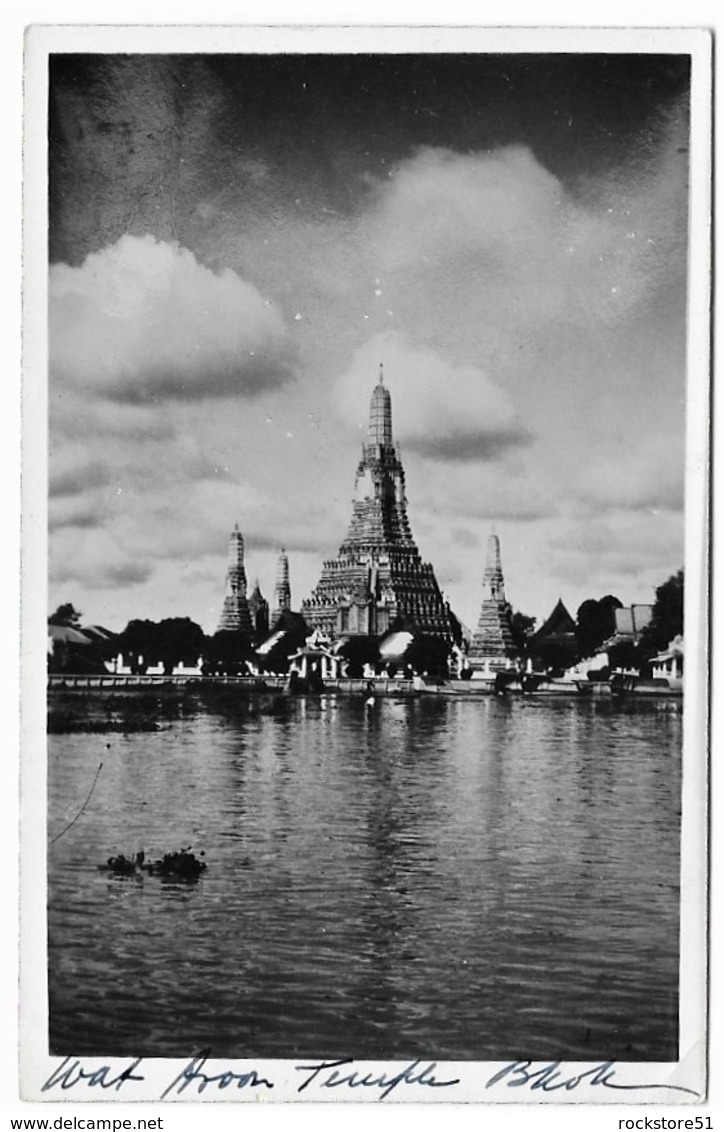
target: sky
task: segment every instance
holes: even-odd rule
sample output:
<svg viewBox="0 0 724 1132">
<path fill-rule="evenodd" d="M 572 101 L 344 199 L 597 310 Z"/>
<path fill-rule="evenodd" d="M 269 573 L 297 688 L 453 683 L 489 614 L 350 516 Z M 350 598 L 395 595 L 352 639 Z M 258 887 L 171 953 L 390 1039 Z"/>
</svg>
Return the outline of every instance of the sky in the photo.
<svg viewBox="0 0 724 1132">
<path fill-rule="evenodd" d="M 623 603 L 653 601 L 655 588 L 683 564 L 688 136 L 688 57 L 630 55 L 238 55 L 61 55 L 51 59 L 49 142 L 50 609 L 70 600 L 89 622 L 119 630 L 133 617 L 189 616 L 213 633 L 222 607 L 228 535 L 237 521 L 245 536 L 248 577 L 272 600 L 276 558 L 282 544 L 289 554 L 293 605 L 298 609 L 345 535 L 371 392 L 382 361 L 405 470 L 411 531 L 457 615 L 472 629 L 477 621 L 488 534 L 499 534 L 508 600 L 541 623 L 560 596 L 574 615 L 581 601 L 613 592 Z"/>
</svg>

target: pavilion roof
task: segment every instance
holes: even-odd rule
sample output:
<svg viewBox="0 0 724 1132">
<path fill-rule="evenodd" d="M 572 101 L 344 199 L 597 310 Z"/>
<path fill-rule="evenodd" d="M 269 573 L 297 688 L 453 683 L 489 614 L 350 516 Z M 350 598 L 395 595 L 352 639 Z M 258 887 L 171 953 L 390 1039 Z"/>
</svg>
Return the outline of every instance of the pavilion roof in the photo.
<svg viewBox="0 0 724 1132">
<path fill-rule="evenodd" d="M 543 624 L 535 633 L 532 639 L 536 641 L 551 638 L 572 637 L 576 632 L 576 623 L 560 598 L 549 616 Z"/>
</svg>

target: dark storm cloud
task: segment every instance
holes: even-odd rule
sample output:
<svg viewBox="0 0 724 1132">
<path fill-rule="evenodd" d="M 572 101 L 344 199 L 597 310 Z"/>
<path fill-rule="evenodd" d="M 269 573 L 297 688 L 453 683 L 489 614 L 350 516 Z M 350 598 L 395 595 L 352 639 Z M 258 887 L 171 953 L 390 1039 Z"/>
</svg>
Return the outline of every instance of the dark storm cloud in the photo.
<svg viewBox="0 0 724 1132">
<path fill-rule="evenodd" d="M 483 152 L 513 143 L 530 146 L 537 159 L 570 189 L 606 167 L 645 165 L 656 151 L 671 113 L 687 94 L 689 57 L 633 55 L 435 55 L 54 56 L 51 61 L 50 167 L 51 259 L 77 264 L 88 254 L 128 233 L 177 241 L 197 251 L 206 238 L 210 207 L 238 223 L 292 209 L 318 213 L 354 211 L 367 192 L 367 177 L 388 171 L 421 147 L 444 147 L 460 153 Z"/>
</svg>

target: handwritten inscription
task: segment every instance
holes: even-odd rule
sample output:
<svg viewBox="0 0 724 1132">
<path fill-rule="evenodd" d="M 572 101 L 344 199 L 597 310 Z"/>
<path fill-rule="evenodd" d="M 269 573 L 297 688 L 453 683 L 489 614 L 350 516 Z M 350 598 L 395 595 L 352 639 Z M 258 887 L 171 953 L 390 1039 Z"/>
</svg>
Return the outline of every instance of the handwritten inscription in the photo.
<svg viewBox="0 0 724 1132">
<path fill-rule="evenodd" d="M 320 1088 L 333 1088 L 344 1086 L 352 1089 L 359 1088 L 373 1088 L 381 1091 L 377 1099 L 383 1100 L 388 1096 L 401 1084 L 426 1086 L 436 1088 L 450 1087 L 459 1083 L 459 1079 L 440 1080 L 435 1077 L 436 1062 L 430 1062 L 424 1065 L 417 1059 L 398 1072 L 390 1073 L 361 1072 L 356 1070 L 339 1072 L 340 1067 L 354 1065 L 353 1059 L 344 1059 L 336 1061 L 325 1062 L 304 1066 L 296 1066 L 296 1071 L 309 1074 L 296 1091 L 300 1094 L 313 1084 Z"/>
<path fill-rule="evenodd" d="M 170 1094 L 177 1096 L 183 1093 L 189 1086 L 194 1085 L 196 1094 L 202 1094 L 211 1084 L 218 1090 L 230 1088 L 238 1089 L 259 1087 L 273 1089 L 275 1083 L 261 1076 L 254 1069 L 240 1073 L 227 1070 L 208 1076 L 203 1070 L 211 1051 L 205 1051 L 194 1057 L 182 1071 L 162 1093 L 160 1099 L 163 1099 Z"/>
<path fill-rule="evenodd" d="M 540 1066 L 528 1060 L 512 1062 L 491 1077 L 486 1083 L 486 1090 L 502 1082 L 509 1088 L 527 1088 L 534 1091 L 552 1092 L 562 1090 L 569 1092 L 584 1084 L 618 1090 L 635 1091 L 650 1089 L 663 1089 L 687 1093 L 695 1096 L 699 1095 L 696 1091 L 682 1086 L 663 1083 L 644 1083 L 628 1084 L 615 1080 L 616 1073 L 614 1061 L 602 1062 L 583 1072 L 569 1075 L 559 1060 Z"/>
<path fill-rule="evenodd" d="M 402 1086 L 421 1088 L 445 1089 L 460 1084 L 460 1078 L 443 1078 L 435 1061 L 414 1060 L 400 1069 L 393 1067 L 373 1070 L 357 1068 L 352 1058 L 293 1066 L 299 1082 L 296 1088 L 298 1094 L 324 1089 L 374 1090 L 375 1099 L 384 1100 Z M 665 1083 L 627 1083 L 618 1078 L 616 1065 L 613 1061 L 600 1062 L 584 1070 L 573 1073 L 562 1062 L 534 1063 L 528 1059 L 508 1063 L 485 1082 L 485 1090 L 499 1087 L 551 1093 L 558 1092 L 569 1093 L 583 1086 L 633 1092 L 652 1090 L 676 1091 L 698 1097 L 696 1090 L 684 1086 Z M 213 1073 L 205 1071 L 211 1050 L 195 1054 L 159 1095 L 160 1099 L 180 1096 L 188 1091 L 194 1098 L 208 1091 L 273 1090 L 275 1082 L 254 1069 L 239 1071 L 228 1067 Z M 68 1055 L 40 1087 L 42 1092 L 74 1089 L 79 1086 L 117 1093 L 132 1083 L 144 1082 L 146 1078 L 140 1071 L 143 1058 L 135 1058 L 120 1070 L 107 1064 L 90 1067 Z"/>
<path fill-rule="evenodd" d="M 89 1088 L 98 1087 L 104 1090 L 112 1089 L 117 1092 L 130 1081 L 145 1081 L 145 1076 L 133 1072 L 140 1066 L 142 1059 L 136 1057 L 120 1074 L 107 1065 L 102 1065 L 94 1069 L 84 1068 L 79 1059 L 68 1056 L 43 1084 L 41 1091 L 46 1092 L 58 1087 L 63 1090 L 71 1089 L 82 1083 Z"/>
</svg>

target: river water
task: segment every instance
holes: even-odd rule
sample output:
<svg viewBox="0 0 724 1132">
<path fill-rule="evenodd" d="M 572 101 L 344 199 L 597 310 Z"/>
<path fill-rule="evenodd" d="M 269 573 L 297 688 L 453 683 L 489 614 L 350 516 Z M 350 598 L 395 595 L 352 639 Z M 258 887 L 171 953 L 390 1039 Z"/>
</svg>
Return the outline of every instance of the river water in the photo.
<svg viewBox="0 0 724 1132">
<path fill-rule="evenodd" d="M 320 1057 L 474 1059 L 673 1060 L 677 1055 L 681 710 L 671 701 L 625 704 L 571 699 L 379 699 L 372 707 L 352 697 L 292 698 L 258 696 L 225 711 L 191 708 L 153 734 L 55 734 L 49 737 L 49 839 L 55 838 L 81 809 L 99 765 L 104 764 L 84 813 L 49 849 L 50 1052 L 61 1054 L 184 1056 L 210 1048 L 214 1057 Z M 116 877 L 98 868 L 112 854 L 144 848 L 151 857 L 185 846 L 204 852 L 208 868 L 197 882 L 167 881 L 156 876 Z"/>
</svg>

